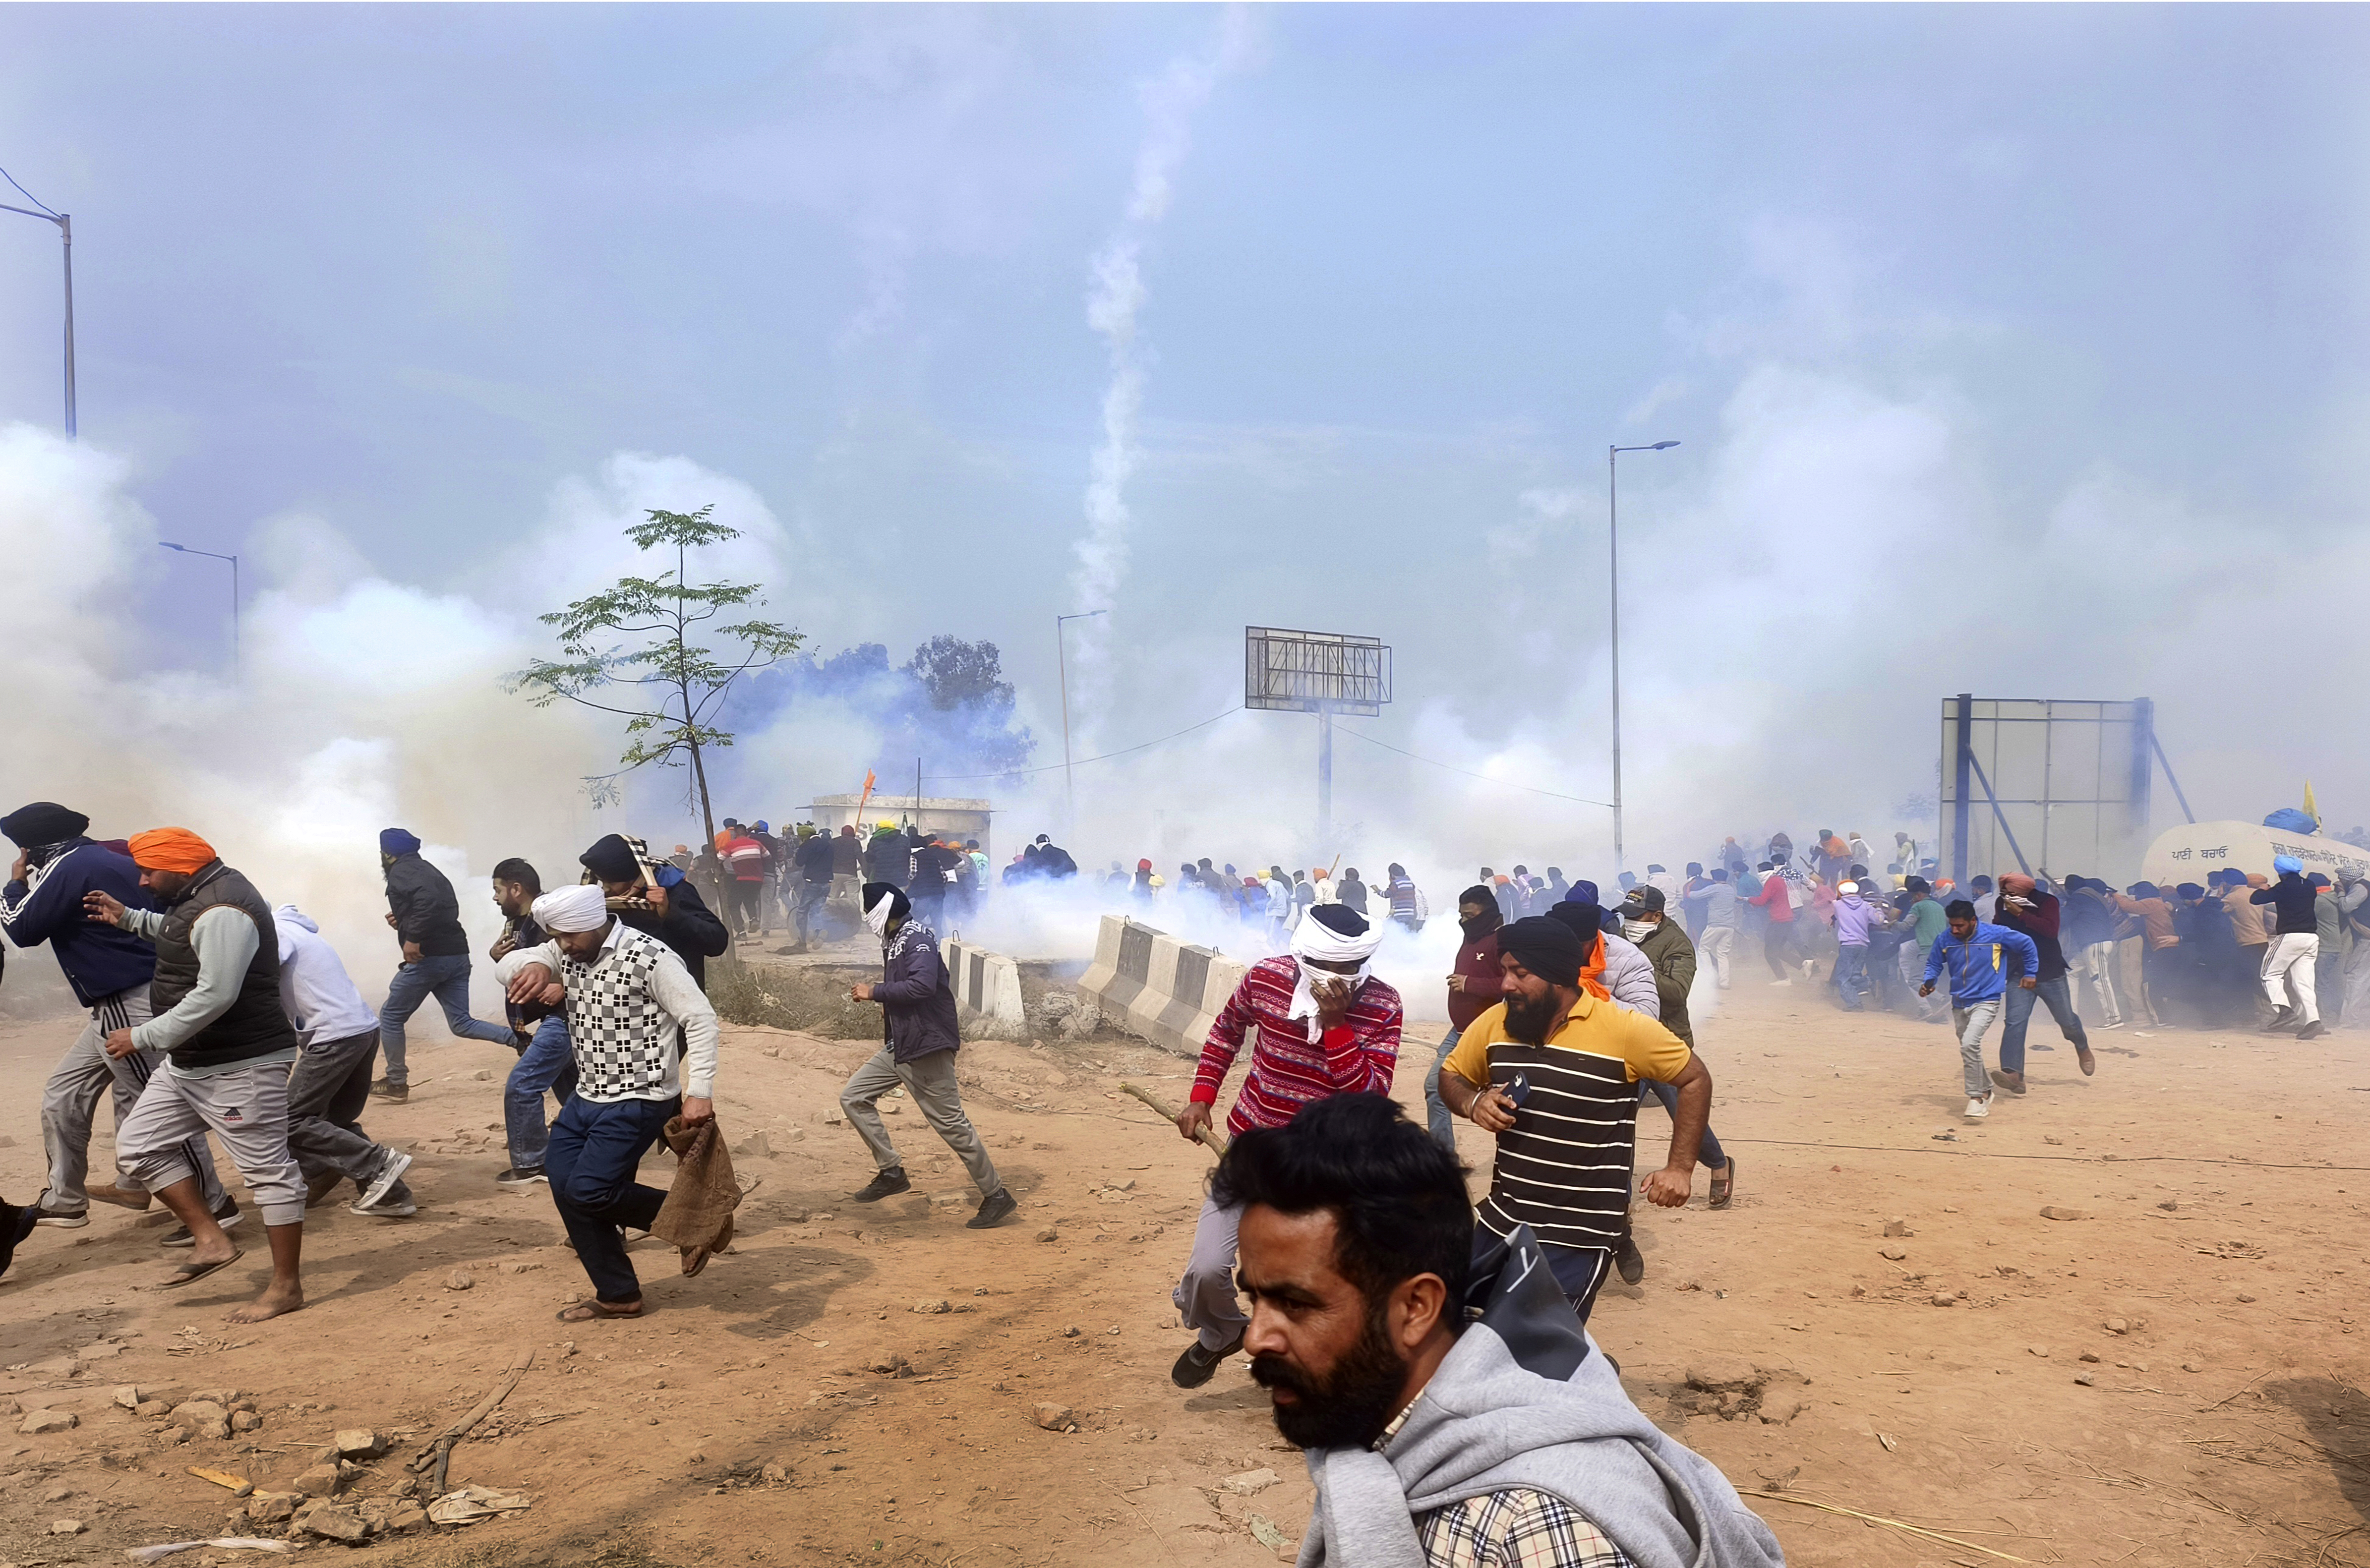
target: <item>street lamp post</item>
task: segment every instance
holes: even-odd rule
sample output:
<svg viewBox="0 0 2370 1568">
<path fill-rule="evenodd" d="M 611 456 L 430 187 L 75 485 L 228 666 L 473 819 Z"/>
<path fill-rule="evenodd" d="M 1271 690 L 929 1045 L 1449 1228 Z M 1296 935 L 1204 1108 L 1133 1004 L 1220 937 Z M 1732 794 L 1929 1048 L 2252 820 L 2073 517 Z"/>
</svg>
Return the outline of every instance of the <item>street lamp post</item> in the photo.
<svg viewBox="0 0 2370 1568">
<path fill-rule="evenodd" d="M 1097 617 L 1107 614 L 1107 609 L 1057 616 L 1057 661 L 1060 670 L 1064 735 L 1065 798 L 1064 835 L 1075 835 L 1075 787 L 1072 771 L 1070 728 L 1066 695 L 1066 658 L 1065 627 L 1068 621 Z"/>
<path fill-rule="evenodd" d="M 1624 860 L 1621 750 L 1617 527 L 1617 455 L 1624 452 L 1660 452 L 1681 444 L 1674 440 L 1639 446 L 1608 446 L 1608 520 L 1611 640 L 1613 832 L 1616 876 L 1627 867 Z"/>
<path fill-rule="evenodd" d="M 73 303 L 71 216 L 50 210 L 15 182 L 12 177 L 7 177 L 10 183 L 40 210 L 0 205 L 0 210 L 52 223 L 60 231 L 63 246 L 64 272 L 63 374 L 65 434 L 72 440 L 77 436 L 75 343 Z"/>
<path fill-rule="evenodd" d="M 231 567 L 232 599 L 231 602 L 234 675 L 235 681 L 239 678 L 241 668 L 239 624 L 239 557 L 235 554 L 226 555 L 197 549 L 178 544 L 159 541 L 160 547 L 181 554 L 197 555 L 227 561 Z"/>
</svg>

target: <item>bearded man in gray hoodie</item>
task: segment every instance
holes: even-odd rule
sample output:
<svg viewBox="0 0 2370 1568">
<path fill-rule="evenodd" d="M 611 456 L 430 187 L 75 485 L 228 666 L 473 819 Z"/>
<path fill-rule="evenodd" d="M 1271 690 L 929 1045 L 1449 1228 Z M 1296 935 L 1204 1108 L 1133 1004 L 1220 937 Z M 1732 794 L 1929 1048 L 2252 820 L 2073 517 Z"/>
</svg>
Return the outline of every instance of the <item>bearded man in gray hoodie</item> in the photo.
<svg viewBox="0 0 2370 1568">
<path fill-rule="evenodd" d="M 1584 1333 L 1524 1225 L 1477 1261 L 1463 1165 L 1382 1094 L 1341 1093 L 1308 1104 L 1286 1127 L 1242 1132 L 1217 1168 L 1212 1191 L 1240 1210 L 1238 1274 L 1252 1313 L 1244 1344 L 1284 1439 L 1305 1449 L 1317 1496 L 1297 1559 L 1298 1568 L 1449 1568 L 1515 1561 L 1540 1568 L 1782 1568 L 1782 1550 L 1715 1466 L 1662 1434 L 1626 1397 L 1615 1369 Z"/>
</svg>

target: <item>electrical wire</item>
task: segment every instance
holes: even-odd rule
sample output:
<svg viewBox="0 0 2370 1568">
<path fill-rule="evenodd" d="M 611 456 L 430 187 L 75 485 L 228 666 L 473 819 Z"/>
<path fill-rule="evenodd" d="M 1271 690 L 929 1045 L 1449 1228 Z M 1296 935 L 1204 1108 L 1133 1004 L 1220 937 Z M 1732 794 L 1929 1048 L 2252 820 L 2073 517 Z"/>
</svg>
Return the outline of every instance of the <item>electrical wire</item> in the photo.
<svg viewBox="0 0 2370 1568">
<path fill-rule="evenodd" d="M 6 177 L 10 185 L 45 214 L 53 220 L 62 218 L 62 214 L 56 212 L 29 192 L 4 168 L 0 168 L 0 177 Z"/>
<path fill-rule="evenodd" d="M 1499 779 L 1492 776 L 1436 761 L 1404 750 L 1357 730 L 1344 727 L 1340 732 L 1401 756 L 1435 767 L 1511 789 L 1610 809 L 1611 803 L 1570 795 Z"/>
<path fill-rule="evenodd" d="M 1243 709 L 1243 705 L 1238 704 L 1218 715 L 1169 735 L 1115 751 L 1039 767 L 957 775 L 924 775 L 926 782 L 946 782 L 1024 776 L 1052 772 L 1128 755 L 1157 746 L 1206 727 Z"/>
<path fill-rule="evenodd" d="M 2252 1170 L 2290 1170 L 2352 1173 L 2370 1171 L 2370 1167 L 2314 1163 L 2287 1163 L 2236 1159 L 2161 1155 L 2065 1155 L 1986 1151 L 1954 1147 L 1879 1146 L 1766 1139 L 1721 1138 L 1722 1144 L 1743 1144 L 1881 1152 L 1947 1154 L 1968 1158 L 2119 1164 L 2158 1162 L 2199 1163 Z"/>
</svg>

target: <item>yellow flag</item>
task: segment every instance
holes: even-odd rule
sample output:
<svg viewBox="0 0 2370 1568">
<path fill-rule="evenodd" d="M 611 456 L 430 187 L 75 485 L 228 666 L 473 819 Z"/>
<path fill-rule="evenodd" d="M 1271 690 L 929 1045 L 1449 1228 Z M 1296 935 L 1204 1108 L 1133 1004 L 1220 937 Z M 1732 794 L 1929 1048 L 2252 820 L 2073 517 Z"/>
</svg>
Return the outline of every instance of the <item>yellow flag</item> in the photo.
<svg viewBox="0 0 2370 1568">
<path fill-rule="evenodd" d="M 2317 827 L 2320 820 L 2311 783 L 2307 780 L 2304 792 L 2302 808 L 2307 815 L 2312 817 Z"/>
</svg>

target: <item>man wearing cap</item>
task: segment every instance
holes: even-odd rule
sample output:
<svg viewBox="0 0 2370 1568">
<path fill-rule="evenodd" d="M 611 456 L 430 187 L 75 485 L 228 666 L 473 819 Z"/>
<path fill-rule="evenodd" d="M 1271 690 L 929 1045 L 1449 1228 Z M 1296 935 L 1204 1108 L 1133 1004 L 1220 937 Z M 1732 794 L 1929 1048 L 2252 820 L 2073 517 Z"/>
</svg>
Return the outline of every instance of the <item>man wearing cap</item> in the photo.
<svg viewBox="0 0 2370 1568">
<path fill-rule="evenodd" d="M 111 1084 L 118 1133 L 163 1059 L 155 1050 L 112 1058 L 104 1047 L 110 1033 L 147 1023 L 155 948 L 141 936 L 86 920 L 84 898 L 96 889 L 134 907 L 149 907 L 137 870 L 121 843 L 98 843 L 86 837 L 87 817 L 54 803 L 35 801 L 0 819 L 0 830 L 21 849 L 0 897 L 0 929 L 20 949 L 47 942 L 89 1020 L 52 1072 L 43 1093 L 40 1117 L 49 1173 L 47 1187 L 29 1207 L 36 1224 L 73 1230 L 86 1226 L 88 1197 L 138 1209 L 149 1207 L 150 1194 L 127 1181 L 87 1185 L 87 1150 L 99 1097 Z M 236 1224 L 240 1214 L 220 1185 L 207 1143 L 201 1134 L 189 1139 L 183 1154 L 200 1176 L 204 1203 L 226 1223 Z M 176 1230 L 166 1243 L 188 1245 L 187 1232 Z"/>
<path fill-rule="evenodd" d="M 630 927 L 611 911 L 599 884 L 582 884 L 541 894 L 531 906 L 532 919 L 548 935 L 546 943 L 512 951 L 496 967 L 511 1001 L 566 1006 L 569 1035 L 579 1074 L 575 1093 L 552 1123 L 543 1166 L 556 1207 L 595 1294 L 557 1314 L 567 1322 L 641 1316 L 643 1294 L 619 1228 L 650 1230 L 667 1195 L 635 1180 L 639 1164 L 674 1115 L 692 1126 L 710 1119 L 719 1033 L 715 1011 L 679 957 L 659 938 Z"/>
<path fill-rule="evenodd" d="M 950 979 L 932 927 L 916 914 L 908 895 L 890 883 L 870 883 L 862 889 L 867 926 L 882 941 L 883 979 L 850 988 L 853 1001 L 879 1002 L 884 1010 L 884 1047 L 857 1069 L 843 1087 L 839 1104 L 876 1161 L 876 1177 L 851 1197 L 869 1204 L 910 1189 L 912 1184 L 876 1107 L 878 1100 L 901 1084 L 932 1127 L 963 1163 L 982 1196 L 979 1207 L 966 1228 L 992 1229 L 1018 1208 L 961 1105 L 954 1058 L 960 1047 L 959 1022 Z"/>
<path fill-rule="evenodd" d="M 1475 1021 L 1443 1070 L 1442 1092 L 1453 1110 L 1498 1138 L 1490 1190 L 1477 1210 L 1479 1229 L 1501 1242 L 1524 1224 L 1533 1229 L 1561 1291 L 1584 1322 L 1626 1234 L 1639 1082 L 1658 1080 L 1675 1090 L 1673 1137 L 1665 1166 L 1644 1178 L 1638 1190 L 1659 1207 L 1683 1207 L 1688 1196 L 1712 1098 L 1711 1076 L 1684 1041 L 1652 1017 L 1615 1004 L 1601 982 L 1583 973 L 1583 939 L 1565 921 L 1541 917 L 1514 921 L 1498 933 L 1506 999 Z M 1477 1232 L 1477 1251 L 1490 1243 Z"/>
<path fill-rule="evenodd" d="M 468 940 L 459 920 L 457 897 L 448 878 L 420 855 L 421 841 L 406 829 L 383 829 L 379 844 L 389 909 L 385 920 L 398 936 L 403 956 L 379 1013 L 381 1044 L 385 1062 L 385 1077 L 372 1085 L 372 1093 L 398 1104 L 408 1098 L 405 1023 L 432 995 L 440 1004 L 454 1036 L 511 1046 L 513 1035 L 506 1026 L 477 1020 L 470 1012 L 468 982 L 471 967 Z"/>
<path fill-rule="evenodd" d="M 277 930 L 270 908 L 245 876 L 224 864 L 207 842 L 184 828 L 160 828 L 134 835 L 128 845 L 143 887 L 161 906 L 161 912 L 132 908 L 102 888 L 85 895 L 86 918 L 148 938 L 156 951 L 149 1021 L 109 1033 L 105 1048 L 119 1059 L 145 1048 L 167 1057 L 118 1133 L 118 1162 L 188 1226 L 194 1241 L 190 1259 L 158 1285 L 165 1289 L 187 1285 L 233 1263 L 242 1255 L 203 1201 L 198 1178 L 184 1151 L 190 1139 L 213 1133 L 230 1153 L 260 1207 L 271 1256 L 271 1280 L 255 1302 L 228 1315 L 232 1322 L 256 1322 L 304 1306 L 300 1270 L 305 1186 L 288 1143 L 289 1072 L 299 1053 L 298 1036 L 282 1003 Z"/>
<path fill-rule="evenodd" d="M 2327 1032 L 2319 1019 L 2316 992 L 2316 963 L 2318 948 L 2316 889 L 2303 877 L 2301 862 L 2295 857 L 2279 854 L 2272 863 L 2279 881 L 2249 894 L 2250 905 L 2272 905 L 2276 912 L 2275 929 L 2263 951 L 2260 973 L 2262 988 L 2274 1011 L 2262 1032 L 2278 1033 L 2302 1025 L 2295 1036 L 2300 1041 L 2314 1038 Z"/>
<path fill-rule="evenodd" d="M 1229 1138 L 1250 1128 L 1284 1127 L 1304 1105 L 1343 1093 L 1389 1093 L 1401 1038 L 1404 1007 L 1395 988 L 1368 973 L 1382 926 L 1339 904 L 1317 905 L 1291 933 L 1290 951 L 1252 965 L 1213 1024 L 1199 1060 L 1189 1102 L 1175 1124 L 1189 1142 L 1209 1128 L 1219 1092 L 1250 1029 L 1258 1030 L 1250 1063 L 1226 1126 Z M 1190 1260 L 1171 1299 L 1197 1336 L 1174 1363 L 1171 1379 L 1179 1388 L 1193 1389 L 1209 1381 L 1223 1360 L 1239 1351 L 1248 1319 L 1239 1309 L 1235 1282 L 1237 1212 L 1206 1197 L 1196 1225 Z"/>
<path fill-rule="evenodd" d="M 580 858 L 580 864 L 603 891 L 610 912 L 629 928 L 657 938 L 676 956 L 695 983 L 704 991 L 706 959 L 723 955 L 732 943 L 724 921 L 709 909 L 687 876 L 666 863 L 652 863 L 642 840 L 614 833 L 596 841 Z"/>
</svg>

